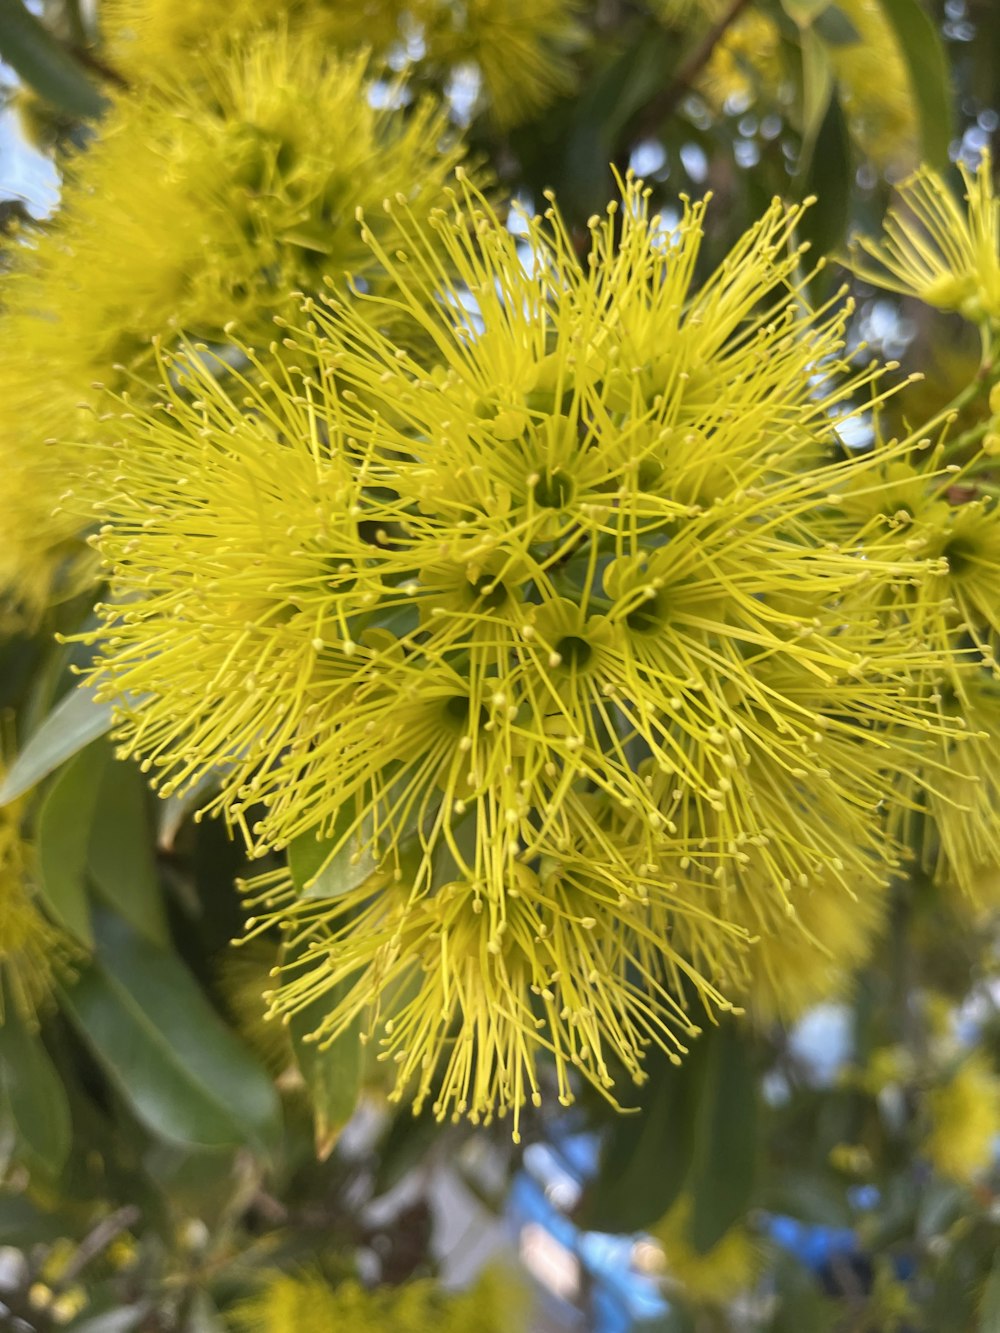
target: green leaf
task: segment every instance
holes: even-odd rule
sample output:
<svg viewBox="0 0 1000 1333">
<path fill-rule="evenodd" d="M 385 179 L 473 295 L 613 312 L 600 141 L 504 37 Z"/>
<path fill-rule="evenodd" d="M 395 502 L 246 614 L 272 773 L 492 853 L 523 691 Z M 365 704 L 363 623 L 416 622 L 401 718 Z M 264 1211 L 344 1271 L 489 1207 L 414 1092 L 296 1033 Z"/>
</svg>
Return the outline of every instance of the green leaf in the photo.
<svg viewBox="0 0 1000 1333">
<path fill-rule="evenodd" d="M 689 1235 L 696 1249 L 705 1254 L 748 1209 L 755 1178 L 757 1143 L 757 1083 L 746 1033 L 734 1021 L 727 1021 L 700 1039 L 708 1050 L 696 1127 L 696 1137 L 689 1189 L 693 1201 Z"/>
<path fill-rule="evenodd" d="M 802 145 L 799 162 L 799 173 L 806 174 L 812 161 L 817 139 L 829 107 L 834 87 L 834 77 L 829 55 L 826 46 L 811 30 L 805 30 L 801 39 L 802 73 Z"/>
<path fill-rule="evenodd" d="M 361 1041 L 362 1019 L 360 1015 L 329 1047 L 305 1040 L 308 1034 L 316 1029 L 341 997 L 333 990 L 291 1017 L 289 1028 L 296 1062 L 306 1084 L 314 1114 L 316 1149 L 319 1160 L 325 1160 L 333 1149 L 341 1130 L 355 1110 L 362 1084 L 366 1053 Z"/>
<path fill-rule="evenodd" d="M 588 1224 L 599 1230 L 632 1231 L 652 1226 L 666 1213 L 682 1189 L 690 1169 L 704 1062 L 697 1042 L 681 1067 L 674 1067 L 661 1055 L 649 1060 L 649 1081 L 643 1088 L 639 1113 L 617 1116 L 611 1125 L 597 1180 L 590 1194 L 587 1215 Z"/>
<path fill-rule="evenodd" d="M 27 1196 L 4 1193 L 0 1198 L 0 1245 L 8 1245 L 26 1249 L 31 1246 L 42 1243 L 50 1243 L 67 1234 L 67 1219 L 58 1213 L 52 1214 L 41 1211 Z"/>
<path fill-rule="evenodd" d="M 808 28 L 821 13 L 828 7 L 830 0 L 782 0 L 782 6 L 790 18 L 803 29 Z"/>
<path fill-rule="evenodd" d="M 853 171 L 850 140 L 839 98 L 834 91 L 830 99 L 807 160 L 800 164 L 799 184 L 802 197 L 815 196 L 816 202 L 807 210 L 800 225 L 801 238 L 809 241 L 812 248 L 806 264 L 838 248 L 843 241 L 849 218 Z"/>
<path fill-rule="evenodd" d="M 280 1131 L 280 1104 L 270 1079 L 249 1051 L 224 1024 L 177 957 L 146 942 L 119 918 L 101 911 L 95 914 L 96 950 L 94 960 L 64 992 L 64 1006 L 105 1071 L 138 1118 L 151 1132 L 179 1145 L 216 1148 L 246 1145 L 268 1152 Z"/>
<path fill-rule="evenodd" d="M 979 1310 L 978 1333 L 996 1333 L 1000 1328 L 1000 1255 L 995 1260 L 984 1288 Z"/>
<path fill-rule="evenodd" d="M 8 1002 L 0 1029 L 0 1096 L 16 1130 L 18 1147 L 24 1149 L 28 1167 L 39 1166 L 51 1177 L 57 1177 L 69 1155 L 72 1133 L 69 1106 L 63 1084 L 39 1036 L 29 1031 L 13 1005 Z"/>
<path fill-rule="evenodd" d="M 0 0 L 0 53 L 24 81 L 44 98 L 71 115 L 84 118 L 95 118 L 101 115 L 107 103 L 87 77 L 78 63 L 34 15 L 29 12 L 19 0 Z"/>
<path fill-rule="evenodd" d="M 833 3 L 817 15 L 812 26 L 814 30 L 828 45 L 838 47 L 858 44 L 861 40 L 859 32 L 848 16 Z"/>
<path fill-rule="evenodd" d="M 106 901 L 141 934 L 152 943 L 167 947 L 169 936 L 153 848 L 153 833 L 150 820 L 147 787 L 136 763 L 111 759 L 105 765 L 99 788 L 87 855 L 87 865 L 92 879 Z"/>
<path fill-rule="evenodd" d="M 189 817 L 205 803 L 209 795 L 214 793 L 220 785 L 223 773 L 231 766 L 225 765 L 208 771 L 187 789 L 159 801 L 159 817 L 157 823 L 157 845 L 163 851 L 172 853 L 178 832 Z"/>
<path fill-rule="evenodd" d="M 29 739 L 25 747 L 16 758 L 0 788 L 0 805 L 6 804 L 22 795 L 93 741 L 110 730 L 112 723 L 112 705 L 108 702 L 96 702 L 92 686 L 82 685 L 64 696 Z"/>
<path fill-rule="evenodd" d="M 49 789 L 39 811 L 35 830 L 40 887 L 45 900 L 67 928 L 89 948 L 93 942 L 86 886 L 86 865 L 95 808 L 104 770 L 110 759 L 108 746 L 96 742 L 74 758 Z"/>
<path fill-rule="evenodd" d="M 923 158 L 932 166 L 944 171 L 949 165 L 948 148 L 954 133 L 953 101 L 949 66 L 935 21 L 918 0 L 880 0 L 884 15 L 892 27 L 909 73 L 910 90 L 917 107 L 921 131 Z"/>
</svg>

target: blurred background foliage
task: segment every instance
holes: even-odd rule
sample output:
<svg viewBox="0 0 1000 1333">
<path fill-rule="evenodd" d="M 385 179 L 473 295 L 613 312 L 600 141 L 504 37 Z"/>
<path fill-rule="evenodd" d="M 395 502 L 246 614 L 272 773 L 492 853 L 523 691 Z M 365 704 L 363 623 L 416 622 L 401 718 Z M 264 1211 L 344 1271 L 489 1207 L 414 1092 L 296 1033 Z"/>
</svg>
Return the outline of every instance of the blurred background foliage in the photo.
<svg viewBox="0 0 1000 1333">
<path fill-rule="evenodd" d="M 72 688 L 89 650 L 53 639 L 89 626 L 94 568 L 72 522 L 52 515 L 61 482 L 41 459 L 6 486 L 0 571 L 8 585 L 0 657 L 6 775 L 0 819 L 0 1317 L 10 1329 L 102 1333 L 233 1330 L 611 1328 L 964 1332 L 1000 1329 L 998 874 L 984 875 L 980 899 L 942 895 L 920 869 L 896 883 L 878 943 L 817 924 L 843 968 L 813 986 L 810 957 L 776 957 L 783 1001 L 709 1033 L 679 1070 L 653 1055 L 632 1116 L 585 1095 L 572 1113 L 531 1112 L 516 1150 L 506 1129 L 447 1125 L 389 1106 L 381 1067 L 352 1039 L 320 1051 L 261 1016 L 273 947 L 229 948 L 243 917 L 233 883 L 246 866 L 220 824 L 191 818 L 198 800 L 153 800 L 136 765 L 114 758 L 107 710 Z M 0 184 L 5 286 L 2 383 L 5 448 L 39 452 L 38 412 L 55 436 L 100 419 L 102 387 L 151 364 L 150 340 L 188 334 L 223 344 L 229 320 L 263 322 L 355 259 L 354 211 L 468 161 L 497 193 L 535 208 L 553 188 L 578 239 L 614 190 L 612 168 L 642 174 L 669 222 L 681 194 L 715 194 L 701 263 L 714 265 L 774 195 L 819 199 L 805 218 L 809 241 L 831 260 L 810 278 L 813 299 L 839 299 L 850 233 L 877 231 L 894 186 L 923 161 L 945 171 L 993 142 L 1000 122 L 1000 8 L 990 0 L 595 0 L 284 0 L 263 8 L 249 0 L 48 0 L 40 6 L 0 0 L 3 109 Z M 926 375 L 904 400 L 913 419 L 929 419 L 976 377 L 981 348 L 960 319 L 853 281 L 857 356 L 878 352 Z M 973 392 L 960 427 L 989 429 L 990 406 Z M 584 1242 L 600 1235 L 628 1238 L 609 1264 Z M 664 1295 L 642 1308 L 628 1275 Z M 537 1217 L 514 1190 L 540 1188 Z M 44 315 L 58 288 L 60 320 Z"/>
</svg>

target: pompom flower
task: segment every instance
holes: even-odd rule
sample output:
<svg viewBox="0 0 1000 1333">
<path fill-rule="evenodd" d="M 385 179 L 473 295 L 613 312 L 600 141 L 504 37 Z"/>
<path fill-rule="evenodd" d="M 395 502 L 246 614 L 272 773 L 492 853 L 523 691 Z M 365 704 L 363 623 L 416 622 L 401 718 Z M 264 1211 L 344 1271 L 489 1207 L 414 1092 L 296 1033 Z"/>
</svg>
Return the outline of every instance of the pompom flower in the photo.
<svg viewBox="0 0 1000 1333">
<path fill-rule="evenodd" d="M 946 1082 L 929 1092 L 926 1103 L 931 1127 L 921 1148 L 936 1170 L 951 1179 L 967 1184 L 993 1163 L 997 1136 L 1000 1132 L 1000 1080 L 983 1052 L 974 1052 L 961 1062 Z"/>
<path fill-rule="evenodd" d="M 325 274 L 340 282 L 346 274 L 377 289 L 378 263 L 358 238 L 354 209 L 378 207 L 386 191 L 403 192 L 422 209 L 431 206 L 460 157 L 441 109 L 426 99 L 404 111 L 372 105 L 368 64 L 362 56 L 340 61 L 284 31 L 271 31 L 194 61 L 196 80 L 189 68 L 119 101 L 102 126 L 101 139 L 72 161 L 60 213 L 46 230 L 27 236 L 3 285 L 0 435 L 5 481 L 0 501 L 0 523 L 5 535 L 0 578 L 37 605 L 78 531 L 76 519 L 56 503 L 78 473 L 80 453 L 57 443 L 102 430 L 103 386 L 118 383 L 123 370 L 150 363 L 153 336 L 169 344 L 184 334 L 224 345 L 230 320 L 266 338 L 273 313 L 294 309 L 293 293 L 320 289 Z"/>
<path fill-rule="evenodd" d="M 271 1007 L 285 1015 L 326 993 L 342 996 L 318 1035 L 333 1038 L 364 1005 L 417 1101 L 436 1092 L 436 1110 L 490 1116 L 537 1095 L 536 1057 L 549 1052 L 563 1099 L 572 1096 L 571 1067 L 609 1092 L 623 1070 L 636 1079 L 649 1040 L 673 1052 L 696 1025 L 684 1012 L 727 1007 L 717 981 L 743 928 L 724 919 L 725 890 L 742 885 L 783 905 L 809 890 L 846 894 L 898 854 L 879 824 L 894 769 L 947 725 L 913 685 L 937 658 L 891 610 L 921 558 L 872 542 L 823 540 L 815 523 L 839 483 L 875 470 L 873 456 L 816 466 L 871 372 L 851 373 L 839 355 L 845 313 L 812 314 L 791 277 L 801 256 L 787 243 L 798 214 L 776 202 L 697 291 L 692 286 L 704 206 L 689 206 L 674 232 L 649 212 L 647 191 L 631 180 L 605 217 L 590 221 L 590 253 L 581 259 L 556 210 L 526 221 L 520 243 L 468 182 L 427 219 L 401 199 L 386 204 L 399 242 L 391 253 L 366 220 L 362 236 L 398 293 L 309 303 L 305 327 L 288 335 L 282 369 L 219 381 L 196 349 L 171 362 L 160 405 L 122 412 L 122 447 L 97 450 L 96 543 L 112 585 L 93 674 L 101 695 L 119 703 L 118 739 L 168 794 L 220 771 L 219 808 L 256 853 L 320 840 L 319 872 L 297 886 L 320 899 L 361 883 L 354 898 L 296 907 L 279 879 L 258 890 L 262 918 L 286 921 L 306 968 L 278 986 Z M 423 331 L 409 350 L 391 334 L 400 313 Z"/>
<path fill-rule="evenodd" d="M 70 962 L 72 950 L 64 935 L 46 919 L 35 901 L 31 885 L 32 867 L 31 851 L 22 838 L 20 830 L 21 809 L 17 803 L 0 808 L 0 1023 L 3 1017 L 5 1003 L 10 1002 L 21 1018 L 30 1023 L 36 1022 L 38 1010 L 48 998 L 59 968 Z"/>
<path fill-rule="evenodd" d="M 430 1280 L 411 1280 L 399 1286 L 368 1290 L 353 1279 L 332 1285 L 320 1273 L 304 1272 L 294 1273 L 274 1272 L 263 1277 L 259 1291 L 238 1303 L 233 1312 L 233 1326 L 241 1333 L 326 1333 L 341 1329 L 357 1333 L 444 1333 L 498 1333 L 511 1327 L 512 1304 L 516 1313 L 519 1293 L 513 1284 L 487 1271 L 468 1292 L 444 1292 Z"/>
<path fill-rule="evenodd" d="M 473 69 L 479 81 L 478 106 L 505 128 L 529 118 L 573 84 L 572 54 L 583 39 L 580 0 L 408 0 L 361 0 L 347 5 L 341 0 L 272 0 L 265 15 L 256 0 L 237 0 L 227 6 L 215 0 L 178 4 L 168 0 L 110 0 L 102 7 L 110 57 L 131 79 L 160 84 L 166 71 L 185 66 L 207 45 L 222 52 L 232 37 L 283 22 L 317 46 L 344 52 L 363 49 L 397 68 L 400 56 L 410 57 L 415 70 L 443 85 L 457 69 Z M 199 79 L 197 67 L 185 76 Z"/>
<path fill-rule="evenodd" d="M 963 208 L 939 173 L 924 166 L 899 187 L 899 202 L 890 208 L 885 218 L 883 235 L 879 240 L 858 236 L 854 245 L 876 263 L 855 259 L 854 270 L 873 285 L 914 297 L 936 308 L 957 312 L 973 322 L 1000 319 L 1000 203 L 994 195 L 992 156 L 985 151 L 974 174 L 960 162 L 967 206 Z"/>
</svg>

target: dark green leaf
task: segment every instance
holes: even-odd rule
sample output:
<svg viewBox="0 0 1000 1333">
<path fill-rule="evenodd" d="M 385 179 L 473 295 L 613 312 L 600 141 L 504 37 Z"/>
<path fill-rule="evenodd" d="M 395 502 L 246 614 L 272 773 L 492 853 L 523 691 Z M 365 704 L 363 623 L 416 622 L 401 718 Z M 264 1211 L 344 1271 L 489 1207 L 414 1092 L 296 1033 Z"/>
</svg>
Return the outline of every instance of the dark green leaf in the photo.
<svg viewBox="0 0 1000 1333">
<path fill-rule="evenodd" d="M 67 1227 L 66 1218 L 57 1214 L 53 1215 L 43 1212 L 26 1196 L 6 1194 L 0 1195 L 0 1245 L 10 1245 L 25 1249 L 36 1244 L 50 1242 L 66 1235 Z"/>
<path fill-rule="evenodd" d="M 858 31 L 845 12 L 834 4 L 827 7 L 814 20 L 812 29 L 830 46 L 844 46 L 856 44 L 862 40 Z"/>
<path fill-rule="evenodd" d="M 169 938 L 152 842 L 153 836 L 149 815 L 147 787 L 138 768 L 133 762 L 109 759 L 103 771 L 93 820 L 87 860 L 90 875 L 103 896 L 114 909 L 152 943 L 168 946 Z"/>
<path fill-rule="evenodd" d="M 313 1109 L 317 1155 L 323 1160 L 332 1151 L 340 1131 L 356 1108 L 364 1071 L 365 1049 L 361 1042 L 362 1021 L 360 1017 L 328 1047 L 304 1039 L 315 1030 L 341 997 L 334 990 L 291 1017 L 290 1030 L 296 1062 L 306 1084 Z"/>
<path fill-rule="evenodd" d="M 36 839 L 40 886 L 46 901 L 65 926 L 81 941 L 89 947 L 92 943 L 89 907 L 86 890 L 86 863 L 96 802 L 105 767 L 111 760 L 106 744 L 95 743 L 74 758 L 51 786 L 39 810 L 36 827 Z"/>
<path fill-rule="evenodd" d="M 64 995 L 65 1007 L 104 1069 L 141 1122 L 153 1132 L 181 1145 L 208 1147 L 248 1145 L 262 1150 L 271 1147 L 278 1132 L 280 1107 L 273 1085 L 263 1069 L 213 1010 L 190 974 L 176 957 L 145 942 L 120 919 L 104 912 L 95 915 L 96 957 Z"/>
<path fill-rule="evenodd" d="M 756 1077 L 746 1033 L 730 1020 L 701 1039 L 707 1050 L 706 1068 L 696 1125 L 696 1140 L 689 1187 L 693 1202 L 690 1224 L 691 1241 L 702 1254 L 712 1248 L 733 1224 L 747 1212 L 754 1183 L 757 1147 L 757 1094 Z"/>
<path fill-rule="evenodd" d="M 984 1289 L 979 1314 L 979 1320 L 978 1327 L 979 1333 L 997 1333 L 1000 1328 L 1000 1255 L 993 1263 L 991 1272 Z"/>
<path fill-rule="evenodd" d="M 29 1166 L 41 1166 L 50 1177 L 58 1176 L 65 1162 L 71 1145 L 71 1122 L 68 1102 L 62 1082 L 38 1034 L 29 1031 L 12 1004 L 8 1003 L 0 1031 L 0 1094 L 16 1130 L 17 1140 Z"/>
<path fill-rule="evenodd" d="M 883 12 L 894 31 L 909 74 L 910 89 L 918 110 L 924 160 L 943 171 L 949 164 L 948 151 L 954 129 L 953 101 L 950 74 L 947 59 L 935 21 L 918 0 L 880 0 Z"/>
<path fill-rule="evenodd" d="M 815 196 L 816 201 L 807 211 L 800 226 L 801 237 L 809 241 L 812 248 L 806 263 L 837 249 L 843 241 L 848 223 L 853 173 L 849 135 L 839 98 L 835 90 L 830 99 L 807 160 L 800 163 L 799 183 L 802 197 Z"/>
<path fill-rule="evenodd" d="M 668 1210 L 683 1187 L 690 1169 L 704 1064 L 699 1041 L 680 1067 L 671 1066 L 662 1055 L 650 1060 L 650 1081 L 643 1087 L 639 1112 L 622 1115 L 612 1122 L 598 1177 L 590 1196 L 587 1217 L 589 1224 L 600 1230 L 633 1231 L 654 1225 Z"/>
<path fill-rule="evenodd" d="M 96 739 L 109 731 L 112 724 L 112 707 L 110 703 L 95 701 L 93 688 L 83 685 L 65 695 L 30 737 L 24 749 L 19 753 L 0 788 L 0 804 L 6 804 L 27 792 L 66 761 Z"/>
<path fill-rule="evenodd" d="M 24 81 L 49 102 L 74 116 L 93 119 L 102 113 L 106 102 L 71 55 L 19 0 L 0 0 L 0 53 Z"/>
</svg>

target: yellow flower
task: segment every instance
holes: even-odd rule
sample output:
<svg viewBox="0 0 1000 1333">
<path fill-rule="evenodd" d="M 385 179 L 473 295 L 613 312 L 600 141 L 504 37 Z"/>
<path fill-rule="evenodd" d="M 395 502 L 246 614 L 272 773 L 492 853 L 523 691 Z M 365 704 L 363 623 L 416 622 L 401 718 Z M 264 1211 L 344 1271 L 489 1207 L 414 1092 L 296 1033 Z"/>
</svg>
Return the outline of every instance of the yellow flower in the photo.
<svg viewBox="0 0 1000 1333">
<path fill-rule="evenodd" d="M 365 59 L 334 60 L 306 40 L 276 30 L 197 63 L 198 81 L 189 84 L 190 65 L 135 95 L 122 97 L 102 125 L 101 139 L 72 161 L 61 210 L 49 229 L 26 238 L 3 288 L 0 412 L 5 483 L 0 498 L 0 525 L 5 535 L 0 577 L 32 605 L 43 600 L 78 531 L 78 519 L 57 505 L 82 468 L 82 451 L 55 443 L 101 435 L 105 402 L 100 386 L 122 382 L 123 370 L 150 364 L 152 337 L 172 343 L 183 333 L 224 346 L 232 319 L 267 343 L 274 313 L 296 308 L 292 293 L 321 290 L 325 278 L 342 283 L 346 273 L 376 289 L 381 281 L 370 250 L 360 242 L 354 210 L 378 206 L 387 191 L 403 193 L 423 209 L 435 200 L 461 154 L 448 140 L 446 114 L 427 100 L 403 112 L 375 108 L 366 94 L 371 80 Z"/>
<path fill-rule="evenodd" d="M 850 895 L 839 882 L 818 880 L 789 894 L 787 912 L 766 885 L 750 883 L 727 898 L 723 909 L 728 919 L 744 924 L 756 941 L 745 957 L 742 975 L 736 980 L 734 991 L 758 1023 L 791 1023 L 819 1001 L 840 998 L 849 989 L 853 972 L 869 959 L 889 908 L 885 880 L 870 872 L 866 878 L 856 882 Z"/>
<path fill-rule="evenodd" d="M 233 37 L 285 23 L 313 44 L 343 51 L 365 48 L 384 60 L 402 50 L 419 52 L 413 64 L 424 75 L 437 76 L 443 83 L 457 68 L 470 67 L 477 72 L 481 85 L 479 101 L 503 127 L 527 119 L 573 85 L 572 52 L 582 43 L 583 30 L 577 19 L 584 8 L 578 0 L 390 0 L 358 0 L 350 5 L 337 0 L 276 0 L 264 15 L 257 0 L 236 0 L 229 5 L 216 0 L 197 0 L 181 5 L 165 0 L 106 0 L 104 24 L 111 62 L 134 80 L 160 83 L 168 71 L 181 67 L 192 81 L 200 76 L 186 66 L 206 45 L 222 52 Z"/>
<path fill-rule="evenodd" d="M 582 31 L 576 20 L 584 7 L 576 0 L 461 0 L 459 4 L 420 0 L 413 7 L 418 24 L 422 24 L 430 64 L 439 61 L 449 67 L 470 63 L 479 71 L 486 106 L 501 125 L 510 126 L 532 117 L 548 103 L 573 86 L 573 68 L 569 55 L 582 41 Z"/>
<path fill-rule="evenodd" d="M 689 1298 L 698 1305 L 725 1305 L 753 1284 L 761 1266 L 761 1253 L 745 1229 L 738 1225 L 732 1227 L 706 1252 L 698 1251 L 689 1238 L 688 1230 L 692 1209 L 692 1201 L 689 1195 L 682 1195 L 650 1232 L 663 1248 L 668 1276 L 680 1284 Z"/>
<path fill-rule="evenodd" d="M 698 79 L 698 88 L 712 104 L 723 108 L 728 100 L 755 100 L 763 94 L 770 101 L 777 100 L 776 95 L 787 75 L 780 27 L 771 16 L 750 7 L 742 13 L 727 28 L 713 50 L 711 58 Z"/>
<path fill-rule="evenodd" d="M 969 1182 L 990 1166 L 994 1157 L 995 1141 L 1000 1131 L 1000 1080 L 984 1055 L 977 1051 L 968 1056 L 945 1083 L 927 1094 L 927 1108 L 931 1128 L 923 1144 L 923 1151 L 938 1172 L 960 1182 Z"/>
<path fill-rule="evenodd" d="M 869 156 L 880 165 L 912 167 L 917 160 L 918 130 L 916 105 L 907 68 L 894 32 L 877 0 L 841 0 L 839 6 L 859 34 L 859 41 L 828 47 L 832 65 L 838 79 L 839 93 L 852 134 Z"/>
<path fill-rule="evenodd" d="M 961 162 L 959 166 L 966 189 L 967 208 L 963 209 L 939 173 L 923 166 L 899 188 L 900 201 L 887 212 L 882 239 L 856 238 L 856 247 L 875 261 L 875 266 L 857 259 L 853 266 L 858 275 L 877 286 L 917 298 L 934 307 L 957 312 L 975 323 L 1000 320 L 1000 204 L 994 194 L 991 155 L 985 151 L 974 174 Z"/>
<path fill-rule="evenodd" d="M 215 803 L 258 855 L 306 837 L 326 840 L 325 864 L 368 865 L 372 926 L 362 928 L 326 903 L 315 920 L 317 969 L 306 987 L 280 986 L 272 1007 L 286 1013 L 350 962 L 358 1006 L 373 1003 L 400 967 L 418 974 L 419 989 L 393 1021 L 402 1085 L 479 1115 L 533 1097 L 539 1047 L 556 1060 L 560 1096 L 570 1097 L 569 1064 L 607 1090 L 614 1075 L 603 1045 L 637 1078 L 642 1045 L 694 1027 L 682 1006 L 724 1007 L 716 982 L 747 930 L 725 923 L 725 890 L 749 878 L 782 906 L 794 886 L 850 894 L 852 879 L 896 861 L 878 814 L 900 760 L 949 727 L 914 687 L 938 658 L 884 606 L 896 586 L 925 572 L 919 556 L 816 535 L 839 483 L 875 471 L 875 458 L 852 453 L 837 465 L 813 467 L 873 372 L 851 373 L 840 354 L 844 314 L 812 314 L 802 303 L 789 236 L 798 214 L 775 203 L 695 293 L 703 206 L 689 207 L 677 231 L 667 233 L 638 182 L 591 225 L 592 253 L 581 259 L 556 210 L 525 222 L 531 259 L 473 186 L 462 182 L 448 207 L 424 217 L 404 200 L 388 202 L 394 249 L 366 221 L 364 238 L 397 292 L 310 302 L 276 370 L 242 348 L 253 371 L 219 380 L 196 348 L 167 362 L 160 406 L 127 405 L 118 422 L 122 446 L 96 450 L 95 539 L 111 584 L 94 675 L 102 695 L 119 703 L 118 738 L 166 794 L 228 765 Z M 475 965 L 463 990 L 453 990 L 440 949 L 447 938 Z M 674 918 L 694 921 L 698 959 L 673 948 Z M 423 333 L 408 351 L 390 333 L 401 314 Z M 452 1022 L 473 1041 L 448 1054 Z M 546 1010 L 552 972 L 559 973 L 561 1003 Z M 699 891 L 706 879 L 719 887 L 721 911 Z M 593 970 L 589 1020 L 577 995 Z M 632 989 L 635 963 L 649 993 Z"/>
<path fill-rule="evenodd" d="M 30 1023 L 36 1022 L 38 1009 L 49 997 L 57 971 L 69 962 L 71 951 L 63 934 L 46 920 L 34 899 L 32 887 L 32 856 L 20 833 L 21 808 L 16 803 L 0 808 L 0 983 L 0 1022 L 5 1003 L 10 1001 L 22 1018 Z"/>
<path fill-rule="evenodd" d="M 321 1274 L 305 1272 L 294 1274 L 276 1272 L 264 1275 L 259 1291 L 236 1306 L 232 1316 L 237 1333 L 327 1333 L 341 1329 L 355 1333 L 473 1333 L 495 1333 L 515 1327 L 511 1321 L 520 1311 L 519 1291 L 512 1282 L 487 1271 L 468 1292 L 446 1293 L 429 1280 L 411 1280 L 399 1286 L 367 1290 L 352 1278 L 332 1286 Z"/>
<path fill-rule="evenodd" d="M 573 1071 L 610 1097 L 618 1063 L 639 1083 L 645 1051 L 653 1041 L 676 1063 L 698 1030 L 667 988 L 681 976 L 699 995 L 704 1007 L 729 1008 L 719 993 L 701 979 L 655 924 L 661 918 L 670 926 L 699 911 L 686 903 L 683 888 L 635 871 L 630 881 L 616 881 L 600 868 L 601 848 L 581 849 L 570 859 L 545 858 L 538 874 L 520 862 L 510 867 L 504 893 L 489 895 L 474 883 L 456 881 L 438 886 L 432 895 L 415 896 L 407 882 L 385 885 L 376 877 L 335 898 L 297 897 L 287 876 L 272 873 L 244 886 L 265 908 L 247 924 L 255 933 L 277 922 L 284 931 L 292 960 L 275 970 L 281 984 L 267 996 L 273 1016 L 287 1016 L 329 995 L 331 1010 L 312 1036 L 323 1045 L 334 1042 L 360 1017 L 366 1020 L 366 1039 L 378 1039 L 378 1059 L 395 1064 L 394 1102 L 410 1095 L 417 1113 L 431 1096 L 435 1115 L 491 1120 L 512 1113 L 514 1138 L 518 1139 L 521 1107 L 541 1103 L 543 1083 L 535 1066 L 543 1053 L 552 1058 L 559 1101 L 573 1102 Z M 724 934 L 720 922 L 705 923 Z"/>
</svg>

